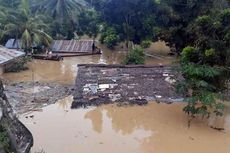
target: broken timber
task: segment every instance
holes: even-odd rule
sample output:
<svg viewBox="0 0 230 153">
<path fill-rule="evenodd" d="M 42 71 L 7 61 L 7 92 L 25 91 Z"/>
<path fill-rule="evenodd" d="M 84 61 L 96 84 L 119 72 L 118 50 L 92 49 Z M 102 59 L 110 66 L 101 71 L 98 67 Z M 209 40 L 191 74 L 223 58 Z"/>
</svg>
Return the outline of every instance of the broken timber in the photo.
<svg viewBox="0 0 230 153">
<path fill-rule="evenodd" d="M 97 105 L 118 102 L 120 103 L 127 102 L 130 104 L 138 104 L 140 105 L 145 104 L 149 101 L 157 101 L 169 103 L 176 101 L 180 101 L 181 97 L 176 94 L 174 85 L 175 81 L 176 73 L 172 70 L 172 66 L 163 66 L 141 65 L 106 65 L 86 64 L 78 65 L 78 75 L 76 80 L 76 84 L 74 96 L 74 101 L 72 104 L 72 108 L 85 107 L 93 105 Z"/>
</svg>

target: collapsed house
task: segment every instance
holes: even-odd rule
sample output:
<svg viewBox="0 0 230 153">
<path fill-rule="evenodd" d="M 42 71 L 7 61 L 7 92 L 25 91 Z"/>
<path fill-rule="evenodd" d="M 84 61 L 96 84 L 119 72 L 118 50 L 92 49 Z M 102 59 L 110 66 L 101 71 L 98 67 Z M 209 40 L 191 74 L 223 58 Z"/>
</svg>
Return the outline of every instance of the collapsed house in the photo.
<svg viewBox="0 0 230 153">
<path fill-rule="evenodd" d="M 25 55 L 25 53 L 24 52 L 13 49 L 9 49 L 5 47 L 1 46 L 0 47 L 0 74 L 4 73 L 6 69 L 14 64 L 16 60 Z"/>
</svg>

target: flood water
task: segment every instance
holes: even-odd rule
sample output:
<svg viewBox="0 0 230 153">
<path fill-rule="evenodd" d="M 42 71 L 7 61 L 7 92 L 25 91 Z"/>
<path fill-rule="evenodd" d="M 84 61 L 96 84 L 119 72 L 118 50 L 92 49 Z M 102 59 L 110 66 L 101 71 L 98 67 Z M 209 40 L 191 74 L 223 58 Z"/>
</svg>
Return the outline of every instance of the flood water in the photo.
<svg viewBox="0 0 230 153">
<path fill-rule="evenodd" d="M 18 73 L 7 73 L 3 74 L 3 78 L 12 82 L 31 81 L 53 82 L 60 83 L 69 84 L 73 84 L 75 81 L 77 73 L 77 65 L 80 64 L 118 64 L 122 62 L 126 53 L 127 52 L 121 51 L 116 51 L 104 50 L 102 54 L 100 55 L 83 56 L 75 57 L 70 57 L 66 58 L 65 57 L 63 61 L 50 61 L 38 60 L 34 60 L 28 64 L 29 70 Z M 155 65 L 162 64 L 168 64 L 173 63 L 171 62 L 175 59 L 171 57 L 167 57 L 163 59 L 155 59 L 150 57 L 146 57 L 146 64 L 151 64 Z"/>
<path fill-rule="evenodd" d="M 230 112 L 228 107 L 228 112 L 221 123 L 226 130 L 222 132 L 209 128 L 205 121 L 199 120 L 194 120 L 189 129 L 187 123 L 187 117 L 182 111 L 184 104 L 178 103 L 169 105 L 167 104 L 157 104 L 156 102 L 152 102 L 145 106 L 137 106 L 119 107 L 115 105 L 107 105 L 95 108 L 71 110 L 69 109 L 73 97 L 68 97 L 58 102 L 57 104 L 51 105 L 43 109 L 43 112 L 35 112 L 23 115 L 20 119 L 32 132 L 35 140 L 33 151 L 38 151 L 43 149 L 46 153 L 130 153 L 229 153 L 230 137 Z M 35 117 L 26 119 L 25 116 L 35 115 L 33 116 Z"/>
<path fill-rule="evenodd" d="M 224 117 L 220 119 L 212 118 L 206 121 L 198 120 L 194 120 L 190 128 L 187 125 L 188 118 L 182 111 L 184 103 L 175 103 L 170 105 L 164 104 L 159 104 L 152 102 L 145 106 L 135 106 L 119 107 L 115 105 L 109 105 L 98 107 L 93 107 L 86 109 L 71 110 L 70 107 L 72 101 L 72 97 L 68 97 L 52 105 L 47 106 L 41 111 L 21 115 L 20 120 L 27 126 L 34 136 L 34 146 L 31 151 L 34 152 L 43 150 L 47 153 L 230 153 L 230 108 L 228 107 Z M 35 60 L 29 64 L 29 70 L 18 73 L 12 73 L 4 74 L 3 78 L 12 82 L 31 81 L 54 82 L 68 84 L 73 84 L 77 74 L 77 64 L 92 63 L 99 63 L 116 64 L 122 61 L 125 53 L 121 51 L 104 51 L 102 55 L 87 56 L 66 58 L 60 62 Z M 175 59 L 171 58 L 160 59 L 147 58 L 145 64 L 169 64 Z M 220 132 L 209 127 L 208 124 L 217 125 L 226 129 Z"/>
</svg>

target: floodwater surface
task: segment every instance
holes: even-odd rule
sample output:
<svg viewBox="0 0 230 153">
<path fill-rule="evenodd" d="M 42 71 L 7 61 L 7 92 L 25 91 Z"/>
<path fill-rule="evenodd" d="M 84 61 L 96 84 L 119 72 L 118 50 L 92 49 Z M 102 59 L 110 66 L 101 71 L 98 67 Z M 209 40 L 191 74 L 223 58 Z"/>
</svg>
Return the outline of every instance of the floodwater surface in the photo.
<svg viewBox="0 0 230 153">
<path fill-rule="evenodd" d="M 175 103 L 170 105 L 166 104 L 159 104 L 152 102 L 145 106 L 135 106 L 119 107 L 115 105 L 108 105 L 97 107 L 91 107 L 87 109 L 82 109 L 70 110 L 72 97 L 68 97 L 54 104 L 47 106 L 40 111 L 27 113 L 20 116 L 20 120 L 27 126 L 34 136 L 34 146 L 31 152 L 44 151 L 47 153 L 230 153 L 230 110 L 228 106 L 224 117 L 219 119 L 213 117 L 206 121 L 197 119 L 193 121 L 190 128 L 188 128 L 188 119 L 182 110 L 185 104 L 181 103 Z M 126 52 L 122 51 L 108 51 L 103 49 L 103 55 L 98 55 L 66 58 L 60 62 L 36 60 L 28 64 L 29 70 L 18 73 L 7 73 L 2 76 L 11 82 L 32 81 L 54 82 L 56 83 L 73 84 L 77 74 L 77 64 L 92 63 L 114 64 L 121 63 Z M 170 64 L 175 59 L 171 58 L 146 58 L 146 64 Z M 224 128 L 224 131 L 218 131 L 209 127 L 208 124 Z M 38 88 L 28 89 L 23 92 L 38 92 L 42 89 Z"/>
<path fill-rule="evenodd" d="M 194 120 L 189 129 L 187 124 L 188 118 L 182 111 L 184 104 L 180 103 L 170 104 L 157 104 L 156 102 L 152 102 L 145 106 L 135 106 L 119 107 L 115 105 L 107 105 L 99 107 L 94 107 L 86 109 L 82 109 L 70 110 L 70 106 L 72 101 L 72 97 L 68 97 L 55 104 L 49 106 L 43 109 L 43 112 L 34 112 L 22 115 L 20 119 L 29 129 L 33 133 L 34 139 L 34 144 L 33 151 L 38 151 L 43 150 L 47 153 L 132 153 L 229 153 L 230 139 L 230 118 L 229 107 L 226 114 L 222 119 L 221 126 L 225 128 L 225 131 L 220 132 L 209 127 L 205 121 L 199 120 Z M 211 121 L 215 123 L 215 119 Z"/>
<path fill-rule="evenodd" d="M 29 70 L 20 72 L 21 73 L 7 73 L 3 74 L 3 78 L 9 81 L 14 82 L 38 81 L 47 82 L 51 82 L 69 84 L 73 84 L 75 81 L 77 73 L 77 65 L 80 64 L 120 64 L 123 60 L 125 56 L 128 53 L 125 51 L 117 51 L 109 50 L 105 48 L 102 47 L 103 51 L 101 55 L 80 56 L 76 57 L 70 57 L 66 58 L 65 57 L 63 61 L 52 61 L 38 60 L 34 60 L 28 64 Z M 171 64 L 174 60 L 174 58 L 168 57 L 167 57 L 163 59 L 146 57 L 146 64 L 151 64 L 155 65 L 162 64 Z"/>
</svg>

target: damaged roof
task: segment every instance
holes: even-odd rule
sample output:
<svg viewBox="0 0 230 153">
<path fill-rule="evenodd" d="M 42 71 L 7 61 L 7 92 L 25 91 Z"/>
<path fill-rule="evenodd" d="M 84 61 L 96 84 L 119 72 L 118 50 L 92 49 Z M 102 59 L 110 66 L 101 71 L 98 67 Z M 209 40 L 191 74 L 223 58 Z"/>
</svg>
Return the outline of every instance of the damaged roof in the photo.
<svg viewBox="0 0 230 153">
<path fill-rule="evenodd" d="M 14 59 L 25 55 L 25 54 L 24 52 L 12 49 L 9 49 L 5 47 L 1 46 L 0 47 L 0 65 L 5 64 L 10 61 Z"/>
<path fill-rule="evenodd" d="M 71 51 L 71 53 L 78 52 L 92 52 L 92 48 L 94 41 L 92 40 L 54 40 L 51 46 L 52 51 L 55 52 L 66 52 L 70 53 Z"/>
</svg>

